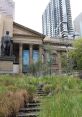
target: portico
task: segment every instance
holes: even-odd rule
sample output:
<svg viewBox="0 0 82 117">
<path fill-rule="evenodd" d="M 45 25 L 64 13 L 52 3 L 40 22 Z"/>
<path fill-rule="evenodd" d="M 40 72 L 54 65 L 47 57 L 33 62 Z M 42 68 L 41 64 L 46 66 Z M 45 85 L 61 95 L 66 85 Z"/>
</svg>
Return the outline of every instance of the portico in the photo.
<svg viewBox="0 0 82 117">
<path fill-rule="evenodd" d="M 18 64 L 19 66 L 19 71 L 20 73 L 24 72 L 28 72 L 28 67 L 32 64 L 36 62 L 40 59 L 43 61 L 42 59 L 43 57 L 42 58 L 43 47 L 42 49 L 43 40 L 45 36 L 40 34 L 41 33 L 36 32 L 32 30 L 22 26 L 16 23 L 14 23 L 14 32 L 13 36 L 14 34 L 13 40 L 14 44 L 13 48 L 13 52 L 16 58 L 15 60 L 15 64 Z"/>
<path fill-rule="evenodd" d="M 42 50 L 41 45 L 37 44 L 36 45 L 34 44 L 28 44 L 18 43 L 20 44 L 15 44 L 13 45 L 18 45 L 18 50 L 17 48 L 18 53 L 19 54 L 15 53 L 13 54 L 15 54 L 16 58 L 15 59 L 15 64 L 18 64 L 19 66 L 19 71 L 20 73 L 24 72 L 28 72 L 28 67 L 32 64 L 36 62 L 38 62 L 39 58 L 42 60 Z M 16 48 L 14 48 L 14 51 L 15 52 Z"/>
</svg>

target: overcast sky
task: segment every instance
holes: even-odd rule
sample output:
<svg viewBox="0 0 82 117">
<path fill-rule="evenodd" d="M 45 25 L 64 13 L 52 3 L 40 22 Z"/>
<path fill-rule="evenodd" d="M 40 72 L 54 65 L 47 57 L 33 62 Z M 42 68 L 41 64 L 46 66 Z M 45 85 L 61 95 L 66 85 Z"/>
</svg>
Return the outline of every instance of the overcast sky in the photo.
<svg viewBox="0 0 82 117">
<path fill-rule="evenodd" d="M 39 32 L 42 32 L 42 14 L 44 11 L 46 7 L 50 0 L 14 0 L 15 2 L 15 21 L 19 23 L 20 24 L 21 24 L 27 27 L 35 30 Z M 70 0 L 71 4 L 72 16 L 73 21 L 75 17 L 81 12 L 82 12 L 82 0 Z"/>
</svg>

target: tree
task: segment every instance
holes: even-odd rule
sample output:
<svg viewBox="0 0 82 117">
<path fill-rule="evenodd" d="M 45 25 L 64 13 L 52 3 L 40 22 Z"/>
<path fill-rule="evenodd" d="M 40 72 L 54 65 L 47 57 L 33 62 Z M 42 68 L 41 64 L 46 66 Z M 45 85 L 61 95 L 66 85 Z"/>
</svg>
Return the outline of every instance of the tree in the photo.
<svg viewBox="0 0 82 117">
<path fill-rule="evenodd" d="M 67 68 L 67 53 L 62 53 L 61 56 L 61 61 L 62 71 L 65 72 L 66 72 Z"/>
<path fill-rule="evenodd" d="M 52 53 L 53 55 L 52 46 L 49 44 L 45 44 L 47 45 L 43 45 L 45 46 L 43 47 L 47 55 L 47 56 L 46 60 L 47 58 L 44 68 L 46 68 L 46 71 L 45 69 L 46 73 L 51 75 L 52 73 L 52 65 L 53 57 Z"/>
<path fill-rule="evenodd" d="M 40 76 L 40 74 L 42 70 L 42 62 L 39 58 L 38 61 L 30 65 L 30 73 L 35 76 Z"/>
<path fill-rule="evenodd" d="M 73 65 L 74 63 L 73 68 L 78 70 L 82 70 L 82 39 L 78 39 L 74 41 L 73 45 L 73 49 L 71 51 L 70 49 L 69 55 L 73 61 Z"/>
<path fill-rule="evenodd" d="M 46 61 L 44 62 L 42 62 L 42 57 L 40 56 L 37 62 L 30 65 L 30 66 L 29 70 L 32 75 L 37 76 L 46 75 L 50 74 L 51 76 L 52 71 L 52 67 L 53 55 L 51 54 L 53 54 L 51 45 L 49 44 L 45 45 L 44 44 L 43 48 L 46 54 L 46 59 L 45 57 Z"/>
</svg>

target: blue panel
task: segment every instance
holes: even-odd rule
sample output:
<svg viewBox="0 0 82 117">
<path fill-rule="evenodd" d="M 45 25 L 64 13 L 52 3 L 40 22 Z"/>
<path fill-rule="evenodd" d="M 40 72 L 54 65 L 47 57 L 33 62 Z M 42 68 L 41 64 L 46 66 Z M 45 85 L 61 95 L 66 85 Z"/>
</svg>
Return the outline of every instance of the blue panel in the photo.
<svg viewBox="0 0 82 117">
<path fill-rule="evenodd" d="M 24 50 L 23 53 L 23 65 L 29 65 L 29 50 Z"/>
<path fill-rule="evenodd" d="M 33 61 L 34 63 L 38 62 L 39 57 L 39 53 L 38 50 L 33 50 Z"/>
<path fill-rule="evenodd" d="M 29 50 L 23 50 L 23 72 L 26 73 L 29 71 Z"/>
</svg>

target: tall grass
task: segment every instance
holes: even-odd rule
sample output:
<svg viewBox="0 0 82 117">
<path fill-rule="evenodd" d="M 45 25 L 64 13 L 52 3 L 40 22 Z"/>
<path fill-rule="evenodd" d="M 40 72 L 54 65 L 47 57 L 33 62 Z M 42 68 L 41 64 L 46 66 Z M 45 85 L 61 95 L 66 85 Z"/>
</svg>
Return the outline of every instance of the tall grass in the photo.
<svg viewBox="0 0 82 117">
<path fill-rule="evenodd" d="M 48 76 L 36 78 L 32 76 L 28 76 L 24 75 L 20 76 L 16 75 L 11 76 L 9 75 L 0 75 L 0 117 L 7 117 L 12 115 L 12 113 L 15 117 L 15 114 L 19 111 L 20 107 L 24 106 L 25 103 L 33 99 L 33 94 L 36 90 L 37 87 L 39 83 L 44 84 L 43 90 L 46 92 L 47 92 L 48 96 L 43 98 L 41 101 L 42 101 L 41 108 L 42 108 L 40 113 L 40 117 L 82 117 L 82 80 L 78 79 L 80 78 L 75 78 L 71 76 Z"/>
<path fill-rule="evenodd" d="M 44 91 L 47 90 L 49 90 L 50 91 L 50 95 L 49 93 L 48 97 L 44 97 L 42 100 L 41 110 L 40 115 L 39 117 L 82 117 L 82 80 L 80 80 L 80 79 L 67 76 L 66 77 L 60 76 L 62 77 L 51 77 L 51 79 L 47 78 L 46 81 L 47 85 L 44 86 Z M 51 93 L 52 91 L 52 89 L 54 93 Z M 47 81 L 48 79 L 48 83 Z M 50 88 L 50 90 L 48 89 Z"/>
<path fill-rule="evenodd" d="M 59 93 L 53 96 L 48 97 L 44 99 L 43 98 L 42 105 L 42 111 L 40 113 L 40 117 L 82 117 L 82 94 L 78 94 L 66 93 L 68 94 L 64 93 Z"/>
<path fill-rule="evenodd" d="M 33 93 L 35 92 L 36 88 L 34 84 L 32 83 L 30 83 L 30 79 L 26 76 L 22 76 L 22 78 L 19 77 L 21 76 L 16 76 L 4 75 L 0 75 L 0 117 L 13 117 L 11 116 L 15 117 L 21 107 L 23 107 L 25 104 L 26 103 L 33 99 Z"/>
</svg>

